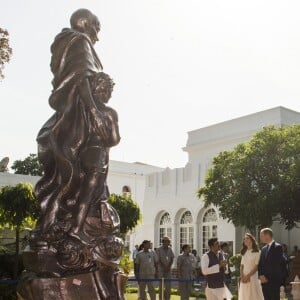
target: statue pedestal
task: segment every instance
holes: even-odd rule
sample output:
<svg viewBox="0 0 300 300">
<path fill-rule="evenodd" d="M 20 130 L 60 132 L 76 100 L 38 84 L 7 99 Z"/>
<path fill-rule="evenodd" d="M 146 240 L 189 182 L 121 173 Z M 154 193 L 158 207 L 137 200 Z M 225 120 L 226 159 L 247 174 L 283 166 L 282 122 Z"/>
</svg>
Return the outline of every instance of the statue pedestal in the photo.
<svg viewBox="0 0 300 300">
<path fill-rule="evenodd" d="M 127 280 L 127 276 L 119 271 L 118 265 L 99 256 L 93 261 L 93 255 L 100 254 L 101 249 L 99 247 L 104 243 L 109 246 L 115 246 L 118 250 L 122 249 L 122 243 L 118 239 L 113 237 L 102 240 L 91 251 L 90 247 L 82 244 L 78 241 L 66 237 L 63 241 L 62 247 L 57 247 L 50 246 L 49 248 L 33 249 L 28 246 L 23 253 L 23 259 L 26 271 L 23 274 L 23 278 L 20 282 L 17 289 L 18 300 L 75 300 L 84 299 L 101 300 L 105 299 L 118 300 L 124 300 L 125 287 Z M 108 255 L 114 252 L 104 252 Z M 60 248 L 64 251 L 60 252 Z"/>
<path fill-rule="evenodd" d="M 40 300 L 44 299 L 51 300 L 84 299 L 93 299 L 98 300 L 102 299 L 99 291 L 99 287 L 96 279 L 95 272 L 90 272 L 92 273 L 83 274 L 61 278 L 29 278 L 22 280 L 18 287 L 17 295 L 19 300 Z"/>
<path fill-rule="evenodd" d="M 117 288 L 113 291 L 107 291 L 103 285 L 101 275 L 99 271 L 89 272 L 89 273 L 57 278 L 39 278 L 27 277 L 22 280 L 18 286 L 17 292 L 18 300 L 67 300 L 92 299 L 90 300 L 116 299 L 125 300 L 124 293 L 127 276 L 121 273 L 114 274 L 114 280 L 116 283 Z"/>
</svg>

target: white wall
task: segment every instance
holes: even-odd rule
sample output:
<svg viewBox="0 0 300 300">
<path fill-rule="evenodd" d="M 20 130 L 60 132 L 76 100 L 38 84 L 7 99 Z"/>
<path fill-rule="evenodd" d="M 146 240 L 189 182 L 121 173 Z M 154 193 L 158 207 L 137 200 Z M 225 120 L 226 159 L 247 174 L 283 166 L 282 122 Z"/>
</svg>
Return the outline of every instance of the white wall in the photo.
<svg viewBox="0 0 300 300">
<path fill-rule="evenodd" d="M 5 172 L 0 172 L 0 187 L 3 186 L 11 185 L 13 186 L 19 183 L 30 183 L 34 186 L 36 183 L 40 178 L 39 176 L 32 176 L 16 174 L 13 174 Z"/>
<path fill-rule="evenodd" d="M 194 245 L 198 251 L 202 248 L 201 216 L 204 212 L 202 200 L 197 199 L 196 194 L 197 189 L 204 184 L 205 175 L 207 171 L 211 166 L 212 158 L 222 151 L 227 150 L 231 150 L 238 144 L 249 140 L 254 133 L 269 125 L 288 125 L 300 123 L 300 113 L 281 107 L 275 107 L 275 108 L 253 114 L 207 127 L 188 132 L 187 145 L 182 149 L 188 153 L 188 161 L 185 167 L 173 170 L 167 169 L 161 172 L 147 176 L 146 185 L 144 207 L 144 218 L 143 229 L 144 237 L 153 241 L 156 246 L 159 240 L 158 221 L 163 212 L 167 212 L 171 215 L 172 229 L 176 231 L 172 233 L 174 253 L 178 254 L 179 224 L 179 218 L 182 212 L 186 210 L 190 210 L 193 217 L 194 233 Z M 218 218 L 218 238 L 222 241 L 233 241 L 234 248 L 240 242 L 235 240 L 236 233 L 233 225 L 220 217 Z M 299 232 L 298 228 L 289 232 L 289 242 L 295 244 L 298 242 L 294 238 Z M 282 242 L 286 242 L 287 232 L 279 225 L 279 235 Z M 233 251 L 238 251 L 241 249 L 233 249 Z"/>
</svg>

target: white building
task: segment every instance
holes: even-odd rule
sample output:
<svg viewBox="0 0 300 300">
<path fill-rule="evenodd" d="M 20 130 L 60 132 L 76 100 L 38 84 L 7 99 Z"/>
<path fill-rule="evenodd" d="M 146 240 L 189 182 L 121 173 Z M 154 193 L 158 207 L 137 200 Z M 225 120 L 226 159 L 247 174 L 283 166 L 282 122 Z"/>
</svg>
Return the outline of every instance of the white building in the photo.
<svg viewBox="0 0 300 300">
<path fill-rule="evenodd" d="M 161 171 L 162 168 L 157 167 L 137 162 L 133 163 L 129 163 L 111 160 L 109 166 L 108 180 L 108 185 L 111 193 L 119 194 L 130 193 L 133 200 L 136 201 L 142 212 L 143 210 L 143 204 L 145 188 L 145 179 L 147 174 Z M 0 186 L 15 185 L 21 182 L 25 183 L 30 183 L 34 186 L 40 178 L 39 176 L 34 176 L 14 174 L 4 172 L 0 173 Z M 125 242 L 129 249 L 132 249 L 133 245 L 144 239 L 142 232 L 137 228 L 130 234 Z M 0 234 L 5 237 L 5 243 L 7 239 L 7 232 Z"/>
<path fill-rule="evenodd" d="M 204 182 L 206 171 L 211 165 L 212 158 L 221 151 L 230 150 L 238 144 L 249 140 L 255 132 L 269 125 L 289 125 L 300 123 L 300 113 L 281 107 L 271 109 L 224 122 L 207 127 L 188 132 L 187 145 L 182 149 L 188 153 L 188 161 L 184 168 L 170 169 L 164 169 L 139 163 L 129 163 L 117 161 L 110 161 L 110 168 L 108 178 L 108 184 L 111 193 L 121 194 L 126 193 L 131 193 L 132 199 L 136 201 L 142 210 L 142 223 L 128 237 L 126 243 L 131 250 L 135 244 L 139 244 L 145 239 L 150 239 L 156 247 L 160 245 L 161 238 L 165 235 L 170 235 L 175 255 L 179 254 L 181 245 L 186 243 L 190 244 L 201 254 L 207 250 L 207 242 L 210 237 L 217 236 L 220 241 L 232 242 L 233 252 L 239 251 L 242 241 L 243 229 L 235 227 L 219 216 L 218 210 L 212 207 L 205 210 L 203 202 L 197 198 L 196 192 Z M 276 223 L 273 226 L 276 240 L 288 244 L 290 248 L 300 243 L 299 230 L 295 229 L 288 232 L 280 224 Z M 0 173 L 0 186 L 11 185 L 21 182 L 27 182 L 36 183 L 39 177 L 4 173 Z"/>
<path fill-rule="evenodd" d="M 205 175 L 211 164 L 212 158 L 222 151 L 231 149 L 238 144 L 249 140 L 254 133 L 269 125 L 289 125 L 300 123 L 300 113 L 281 107 L 271 109 L 224 122 L 207 127 L 188 132 L 187 145 L 182 149 L 188 153 L 188 161 L 185 167 L 173 170 L 167 169 L 147 176 L 147 184 L 145 192 L 143 222 L 143 232 L 145 237 L 154 241 L 155 246 L 159 246 L 162 236 L 167 235 L 171 237 L 175 255 L 179 254 L 181 246 L 186 243 L 190 244 L 201 254 L 207 250 L 207 242 L 210 237 L 217 237 L 221 241 L 232 242 L 233 252 L 239 251 L 241 246 L 243 230 L 235 227 L 219 216 L 218 210 L 212 207 L 205 209 L 203 201 L 197 198 L 196 192 L 204 183 Z M 299 235 L 299 230 L 295 229 L 287 233 L 280 224 L 274 223 L 275 239 L 287 244 L 291 247 L 300 242 Z"/>
</svg>

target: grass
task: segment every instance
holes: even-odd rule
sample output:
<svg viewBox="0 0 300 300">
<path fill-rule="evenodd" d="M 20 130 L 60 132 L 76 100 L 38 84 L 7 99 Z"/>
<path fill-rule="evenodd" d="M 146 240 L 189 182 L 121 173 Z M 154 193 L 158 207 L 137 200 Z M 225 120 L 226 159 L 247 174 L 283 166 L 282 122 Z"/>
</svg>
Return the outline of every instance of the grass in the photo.
<svg viewBox="0 0 300 300">
<path fill-rule="evenodd" d="M 127 292 L 126 297 L 126 299 L 129 300 L 136 300 L 138 299 L 138 295 L 136 293 L 132 293 L 128 294 Z M 171 300 L 180 300 L 180 296 L 176 295 L 171 295 Z M 196 298 L 194 297 L 190 297 L 191 300 L 195 300 Z M 198 298 L 199 299 L 203 299 L 203 300 L 206 298 Z M 157 298 L 158 300 L 158 296 L 157 294 Z M 148 298 L 149 300 L 149 297 Z"/>
</svg>

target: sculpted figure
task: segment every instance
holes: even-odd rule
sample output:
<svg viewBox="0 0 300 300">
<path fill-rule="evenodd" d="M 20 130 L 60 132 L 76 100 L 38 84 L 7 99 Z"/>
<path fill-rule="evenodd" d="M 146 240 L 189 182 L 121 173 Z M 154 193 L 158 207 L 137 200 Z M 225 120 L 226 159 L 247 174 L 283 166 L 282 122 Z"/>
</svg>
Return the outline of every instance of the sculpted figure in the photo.
<svg viewBox="0 0 300 300">
<path fill-rule="evenodd" d="M 53 91 L 49 100 L 50 105 L 56 112 L 46 123 L 40 131 L 37 138 L 39 149 L 39 158 L 45 169 L 45 174 L 36 187 L 36 194 L 41 203 L 41 216 L 38 222 L 37 230 L 45 234 L 52 234 L 57 230 L 62 228 L 71 235 L 85 242 L 89 241 L 83 233 L 83 224 L 92 205 L 100 205 L 100 201 L 106 201 L 109 195 L 106 181 L 108 166 L 109 148 L 119 143 L 118 121 L 116 112 L 105 105 L 111 96 L 113 83 L 109 76 L 101 72 L 103 67 L 92 45 L 98 40 L 97 34 L 100 29 L 100 24 L 96 16 L 87 10 L 82 9 L 75 12 L 71 18 L 71 28 L 61 30 L 51 47 L 52 54 L 51 67 L 54 76 L 53 83 Z"/>
</svg>

